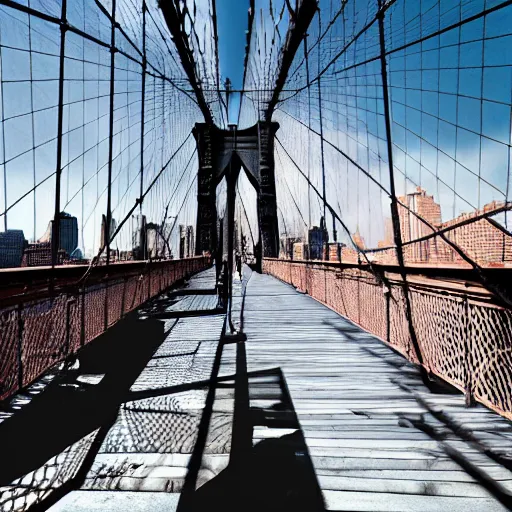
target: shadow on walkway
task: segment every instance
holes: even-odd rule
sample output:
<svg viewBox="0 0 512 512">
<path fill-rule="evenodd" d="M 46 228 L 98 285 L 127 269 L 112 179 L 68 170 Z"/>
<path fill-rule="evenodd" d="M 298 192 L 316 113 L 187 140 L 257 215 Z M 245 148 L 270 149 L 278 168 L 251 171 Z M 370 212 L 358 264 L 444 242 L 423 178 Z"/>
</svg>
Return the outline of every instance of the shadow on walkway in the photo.
<svg viewBox="0 0 512 512">
<path fill-rule="evenodd" d="M 0 487 L 10 487 L 13 491 L 0 494 L 0 507 L 16 500 L 16 509 L 22 509 L 35 501 L 40 502 L 30 510 L 44 510 L 68 492 L 79 487 L 85 477 L 104 438 L 117 417 L 118 409 L 136 379 L 164 338 L 164 323 L 154 320 L 139 321 L 133 316 L 128 316 L 79 352 L 80 372 L 68 371 L 58 375 L 43 392 L 35 396 L 21 409 L 0 424 L 0 452 L 4 463 L 0 464 Z M 97 384 L 88 384 L 77 378 L 85 375 L 101 381 Z M 24 496 L 27 501 L 23 507 Z"/>
<path fill-rule="evenodd" d="M 245 343 L 237 343 L 237 370 L 235 382 L 235 407 L 230 462 L 228 467 L 211 480 L 196 490 L 196 470 L 190 468 L 178 508 L 179 512 L 197 512 L 206 510 L 241 511 L 324 511 L 324 506 L 321 492 L 300 426 L 282 373 L 279 368 L 267 371 L 247 373 Z M 273 438 L 259 440 L 254 438 L 255 430 L 258 426 L 261 433 L 265 427 L 272 429 Z M 274 402 L 268 407 L 250 407 L 250 397 L 262 401 Z M 196 449 L 202 454 L 204 447 L 196 445 Z M 279 429 L 295 432 L 279 434 Z M 208 418 L 205 418 L 203 427 L 208 425 Z M 201 458 L 198 452 L 195 457 Z"/>
<path fill-rule="evenodd" d="M 67 494 L 82 487 L 104 442 L 116 421 L 121 406 L 128 401 L 170 395 L 187 390 L 205 389 L 208 393 L 196 431 L 197 435 L 179 500 L 178 510 L 185 512 L 210 510 L 241 511 L 265 510 L 324 511 L 323 500 L 314 470 L 283 374 L 279 368 L 257 372 L 247 372 L 245 343 L 236 343 L 236 370 L 234 374 L 219 377 L 220 364 L 227 341 L 223 340 L 217 347 L 210 378 L 163 388 L 130 392 L 132 386 L 166 337 L 165 322 L 151 316 L 160 316 L 164 301 L 147 309 L 144 320 L 139 320 L 136 315 L 128 316 L 79 352 L 80 370 L 62 372 L 40 393 L 0 424 L 0 452 L 4 463 L 0 464 L 0 509 L 45 511 Z M 229 466 L 198 489 L 198 479 L 212 421 L 216 389 L 234 387 L 234 406 Z M 161 440 L 162 431 L 145 431 L 145 436 Z M 195 352 L 179 352 L 180 356 L 194 356 Z M 152 505 L 148 497 L 148 511 Z"/>
</svg>

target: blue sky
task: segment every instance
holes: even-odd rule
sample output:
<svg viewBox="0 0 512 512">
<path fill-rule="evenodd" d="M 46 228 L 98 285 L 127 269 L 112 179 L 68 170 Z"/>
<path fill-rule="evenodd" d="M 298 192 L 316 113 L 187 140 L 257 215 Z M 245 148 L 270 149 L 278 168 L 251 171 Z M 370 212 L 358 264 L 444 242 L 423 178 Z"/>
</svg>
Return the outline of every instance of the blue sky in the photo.
<svg viewBox="0 0 512 512">
<path fill-rule="evenodd" d="M 511 133 L 512 67 L 512 10 L 510 6 L 390 55 L 388 60 L 396 191 L 400 195 L 421 186 L 441 204 L 443 220 L 510 196 L 512 158 Z M 3 97 L 0 102 L 0 212 L 22 198 L 9 212 L 7 228 L 23 229 L 27 238 L 41 238 L 54 212 L 60 33 L 52 23 L 31 17 L 12 8 L 4 6 L 0 8 L 1 81 Z M 98 247 L 101 216 L 106 210 L 110 57 L 108 51 L 69 32 L 66 40 L 61 199 L 61 208 L 84 222 L 84 247 L 93 249 Z M 376 52 L 377 24 L 327 71 L 322 82 L 324 136 L 388 188 L 386 135 L 378 59 L 365 65 L 351 66 Z M 138 196 L 141 79 L 140 69 L 119 53 L 116 59 L 112 209 L 115 220 L 122 219 Z M 162 93 L 158 80 L 147 76 L 144 182 L 146 186 L 181 141 L 174 133 L 186 134 L 201 115 L 169 85 Z M 368 178 L 330 150 L 326 150 L 327 197 L 354 232 L 357 226 L 370 244 L 381 239 L 377 218 L 389 217 L 389 204 L 380 200 L 381 192 L 368 186 Z M 491 3 L 425 0 L 419 2 L 400 0 L 387 15 L 387 32 L 397 27 L 386 43 L 394 48 L 459 19 L 461 7 L 466 18 Z M 235 89 L 242 89 L 249 0 L 216 0 L 221 81 L 229 77 Z M 189 165 L 185 179 L 178 181 L 194 149 L 193 137 L 143 206 L 149 220 L 161 218 L 166 197 L 180 182 L 180 188 L 169 211 L 175 214 L 194 174 L 195 161 Z M 311 139 L 283 113 L 279 135 L 283 140 L 289 132 L 289 149 L 304 170 L 311 166 L 313 181 L 321 186 L 320 139 Z M 326 65 L 339 50 L 340 38 L 350 39 L 361 27 L 349 20 L 345 34 L 341 17 L 310 56 L 311 74 Z M 95 4 L 69 0 L 70 20 L 79 25 L 81 7 L 87 7 L 87 19 L 109 28 Z M 308 124 L 308 91 L 304 91 L 279 107 Z M 255 29 L 273 26 L 268 14 L 269 0 L 257 0 Z M 322 22 L 327 29 L 338 3 L 322 0 Z M 312 87 L 312 129 L 319 131 L 318 96 L 316 87 Z M 306 74 L 303 64 L 286 87 L 304 87 Z M 150 44 L 150 60 L 158 64 L 169 49 Z M 303 213 L 308 212 L 307 195 L 303 178 L 297 178 L 302 185 L 297 194 Z M 318 225 L 322 204 L 312 194 L 313 224 Z M 232 95 L 230 122 L 237 122 L 239 94 Z M 194 223 L 196 201 L 191 194 L 190 210 L 184 223 Z M 423 23 L 412 23 L 419 5 L 423 10 Z M 309 31 L 312 42 L 319 30 L 316 17 Z M 169 74 L 180 76 L 179 65 L 175 70 L 169 57 Z M 283 167 L 289 180 L 294 168 L 289 162 Z M 275 0 L 271 5 L 279 12 L 285 0 Z M 162 132 L 164 105 L 170 117 Z M 344 194 L 349 189 L 361 191 L 361 196 Z M 356 20 L 362 24 L 366 18 L 359 12 Z M 376 204 L 381 211 L 368 213 Z M 122 244 L 132 244 L 128 234 Z M 365 233 L 361 218 L 369 227 Z M 0 215 L 0 231 L 5 225 Z M 209 0 L 200 1 L 209 8 Z M 45 7 L 54 3 L 44 0 Z"/>
<path fill-rule="evenodd" d="M 216 4 L 219 42 L 219 57 L 221 78 L 223 82 L 228 76 L 232 83 L 233 89 L 241 89 L 243 85 L 243 73 L 246 39 L 246 31 L 248 27 L 248 18 L 249 0 L 217 0 Z M 230 108 L 230 122 L 236 122 L 238 113 L 239 97 L 239 93 L 232 96 Z"/>
</svg>

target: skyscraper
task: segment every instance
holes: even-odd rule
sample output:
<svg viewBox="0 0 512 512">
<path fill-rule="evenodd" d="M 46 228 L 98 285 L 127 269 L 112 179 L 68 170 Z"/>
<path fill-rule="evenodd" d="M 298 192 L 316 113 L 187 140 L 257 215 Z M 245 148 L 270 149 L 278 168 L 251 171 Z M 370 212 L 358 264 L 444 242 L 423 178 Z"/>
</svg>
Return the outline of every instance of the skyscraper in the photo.
<svg viewBox="0 0 512 512">
<path fill-rule="evenodd" d="M 180 237 L 179 246 L 179 258 L 186 258 L 194 256 L 195 248 L 194 227 L 191 225 L 180 225 L 179 228 Z"/>
<path fill-rule="evenodd" d="M 59 249 L 64 251 L 69 257 L 78 246 L 78 225 L 77 218 L 65 212 L 61 212 L 59 216 Z M 53 220 L 51 220 L 45 233 L 38 241 L 38 243 L 51 243 L 53 231 Z"/>
<path fill-rule="evenodd" d="M 188 250 L 187 257 L 193 257 L 195 253 L 195 243 L 194 232 L 194 228 L 192 225 L 188 225 L 187 228 L 187 246 Z"/>
<path fill-rule="evenodd" d="M 23 252 L 26 245 L 24 234 L 22 230 L 11 230 L 13 229 L 0 233 L 0 268 L 5 268 L 20 267 L 22 262 Z"/>
<path fill-rule="evenodd" d="M 102 214 L 101 235 L 100 244 L 102 248 L 107 245 L 108 240 L 112 238 L 117 228 L 117 223 L 115 219 L 111 218 L 109 233 L 107 237 L 107 222 L 106 215 Z"/>
<path fill-rule="evenodd" d="M 186 257 L 187 251 L 187 226 L 180 223 L 179 228 L 180 237 L 179 244 L 179 258 L 182 259 Z"/>
<path fill-rule="evenodd" d="M 133 258 L 136 260 L 142 260 L 146 258 L 146 215 L 133 215 L 132 218 L 132 246 Z"/>
<path fill-rule="evenodd" d="M 325 221 L 323 216 L 320 221 L 320 227 L 314 226 L 309 230 L 308 234 L 309 256 L 312 259 L 319 260 L 323 260 L 325 255 L 325 245 L 328 241 L 328 234 L 327 230 L 325 226 Z"/>
</svg>

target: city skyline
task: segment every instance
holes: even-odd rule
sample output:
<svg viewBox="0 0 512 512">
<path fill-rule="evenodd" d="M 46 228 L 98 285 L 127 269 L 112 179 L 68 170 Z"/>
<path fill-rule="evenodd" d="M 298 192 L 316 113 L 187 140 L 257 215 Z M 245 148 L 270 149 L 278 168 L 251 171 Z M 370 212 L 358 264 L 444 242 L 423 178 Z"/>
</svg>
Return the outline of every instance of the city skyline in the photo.
<svg viewBox="0 0 512 512">
<path fill-rule="evenodd" d="M 398 208 L 402 243 L 406 244 L 403 249 L 405 263 L 427 263 L 461 265 L 467 265 L 466 261 L 445 241 L 428 226 L 442 231 L 449 240 L 457 245 L 461 250 L 480 264 L 493 266 L 500 265 L 512 265 L 512 237 L 501 224 L 493 220 L 493 212 L 501 212 L 505 206 L 504 202 L 493 201 L 474 211 L 461 213 L 457 217 L 443 221 L 441 207 L 426 190 L 418 186 L 416 190 L 398 198 L 399 203 Z M 397 264 L 392 222 L 391 216 L 385 219 L 385 237 L 377 243 L 377 247 L 368 247 L 358 228 L 352 235 L 352 243 L 337 243 L 329 240 L 329 259 L 350 263 L 365 262 L 366 258 L 376 263 L 389 264 Z M 308 237 L 294 236 L 281 232 L 281 245 L 280 254 L 286 258 L 303 259 L 307 256 L 312 259 L 325 259 L 327 248 L 319 249 L 315 247 L 323 243 L 318 239 L 322 228 L 314 227 L 309 230 Z"/>
</svg>

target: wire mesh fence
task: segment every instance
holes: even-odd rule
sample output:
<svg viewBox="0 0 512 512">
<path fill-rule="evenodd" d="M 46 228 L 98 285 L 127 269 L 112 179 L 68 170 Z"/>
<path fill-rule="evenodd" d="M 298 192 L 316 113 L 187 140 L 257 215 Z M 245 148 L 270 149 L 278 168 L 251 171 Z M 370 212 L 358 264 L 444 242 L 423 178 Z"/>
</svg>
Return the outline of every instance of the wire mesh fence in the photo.
<svg viewBox="0 0 512 512">
<path fill-rule="evenodd" d="M 71 356 L 133 310 L 184 278 L 208 267 L 211 261 L 206 256 L 179 260 L 143 263 L 127 263 L 114 266 L 108 273 L 102 266 L 85 281 L 78 284 L 71 278 L 63 276 L 59 287 L 50 290 L 45 286 L 48 279 L 48 272 L 41 271 L 40 280 L 25 284 L 22 294 L 4 298 L 0 304 L 0 330 L 2 337 L 0 348 L 0 400 L 4 399 L 29 385 L 49 368 Z"/>
<path fill-rule="evenodd" d="M 512 364 L 510 349 L 512 338 L 512 312 L 501 304 L 481 286 L 475 285 L 469 288 L 455 280 L 445 281 L 420 275 L 408 277 L 407 288 L 398 272 L 380 269 L 386 281 L 376 281 L 374 272 L 367 268 L 322 262 L 290 261 L 274 259 L 264 259 L 264 271 L 292 285 L 327 305 L 386 342 L 414 363 L 421 363 L 426 370 L 442 378 L 465 393 L 469 402 L 475 398 L 508 418 L 512 418 L 512 397 L 509 386 Z M 412 341 L 406 312 L 405 293 L 409 294 L 414 330 L 421 360 Z"/>
</svg>

